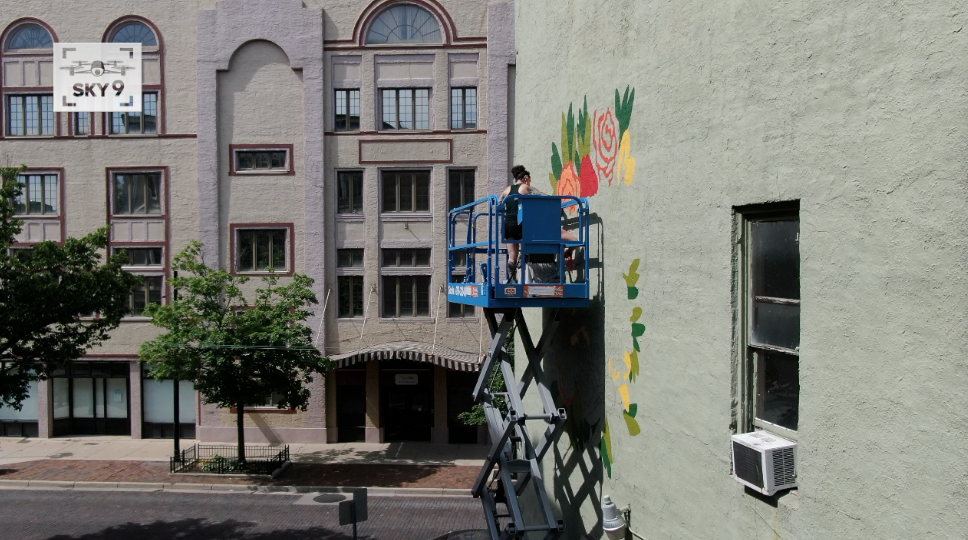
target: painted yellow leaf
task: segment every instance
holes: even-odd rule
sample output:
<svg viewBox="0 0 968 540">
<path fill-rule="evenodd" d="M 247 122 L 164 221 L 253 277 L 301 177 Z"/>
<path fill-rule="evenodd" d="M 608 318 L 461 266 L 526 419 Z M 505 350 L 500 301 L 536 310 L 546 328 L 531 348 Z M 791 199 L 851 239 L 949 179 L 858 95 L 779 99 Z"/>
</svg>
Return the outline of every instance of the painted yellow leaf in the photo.
<svg viewBox="0 0 968 540">
<path fill-rule="evenodd" d="M 606 418 L 604 431 L 603 436 L 606 451 L 610 462 L 614 464 L 614 456 L 612 450 L 612 446 L 610 436 L 610 430 L 608 422 Z"/>
<path fill-rule="evenodd" d="M 635 166 L 636 162 L 634 157 L 631 154 L 631 133 L 627 130 L 623 135 L 620 143 L 617 170 L 617 178 L 622 179 L 627 185 L 631 185 L 634 179 Z"/>
<path fill-rule="evenodd" d="M 627 350 L 624 354 L 624 360 L 627 370 L 627 374 L 631 374 L 632 369 L 633 365 L 633 361 L 630 353 Z M 633 352 L 632 354 L 638 354 Z"/>
<path fill-rule="evenodd" d="M 622 375 L 620 371 L 614 368 L 614 364 L 611 358 L 608 361 L 608 367 L 610 375 L 613 381 L 618 380 Z"/>
<path fill-rule="evenodd" d="M 636 419 L 632 417 L 628 414 L 622 414 L 626 422 L 630 435 L 633 436 L 640 435 L 641 429 Z"/>
<path fill-rule="evenodd" d="M 630 322 L 637 322 L 641 316 L 644 310 L 640 307 L 635 307 L 633 310 L 632 315 L 630 318 Z"/>
<path fill-rule="evenodd" d="M 624 410 L 629 410 L 630 406 L 630 401 L 628 385 L 624 384 L 618 389 L 622 399 Z"/>
</svg>

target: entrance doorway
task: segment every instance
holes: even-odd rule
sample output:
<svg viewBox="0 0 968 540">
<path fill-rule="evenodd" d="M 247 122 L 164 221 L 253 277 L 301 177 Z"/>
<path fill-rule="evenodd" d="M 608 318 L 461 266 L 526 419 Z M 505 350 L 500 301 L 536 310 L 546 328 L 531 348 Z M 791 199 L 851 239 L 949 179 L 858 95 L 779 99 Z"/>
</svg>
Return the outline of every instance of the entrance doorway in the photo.
<svg viewBox="0 0 968 540">
<path fill-rule="evenodd" d="M 408 361 L 386 361 L 381 363 L 380 379 L 381 383 L 381 404 L 385 441 L 418 441 L 427 442 L 431 440 L 434 407 L 433 382 L 434 373 L 431 365 Z"/>
<path fill-rule="evenodd" d="M 54 423 L 53 427 L 54 435 L 130 435 L 129 363 L 125 362 L 73 362 L 68 370 L 54 371 L 53 378 Z"/>
</svg>

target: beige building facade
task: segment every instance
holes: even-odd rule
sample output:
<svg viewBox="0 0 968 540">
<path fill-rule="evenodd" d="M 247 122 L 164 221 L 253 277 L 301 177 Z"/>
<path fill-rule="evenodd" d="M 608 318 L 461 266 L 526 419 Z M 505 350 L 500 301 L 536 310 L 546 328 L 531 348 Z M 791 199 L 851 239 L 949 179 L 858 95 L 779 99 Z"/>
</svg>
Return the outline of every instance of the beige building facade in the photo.
<svg viewBox="0 0 968 540">
<path fill-rule="evenodd" d="M 172 381 L 153 381 L 137 361 L 138 346 L 158 332 L 140 313 L 146 303 L 170 301 L 171 258 L 191 240 L 203 241 L 205 262 L 248 275 L 304 273 L 312 277 L 319 304 L 311 321 L 317 346 L 339 366 L 314 386 L 308 411 L 279 410 L 270 403 L 253 407 L 246 416 L 246 440 L 276 442 L 392 441 L 478 442 L 478 429 L 465 427 L 455 416 L 470 407 L 468 399 L 480 361 L 482 330 L 478 311 L 446 303 L 446 216 L 449 208 L 494 193 L 508 183 L 508 80 L 514 53 L 512 3 L 445 0 L 351 1 L 234 0 L 213 2 L 2 3 L 0 50 L 3 128 L 0 155 L 6 164 L 28 164 L 21 249 L 43 240 L 59 241 L 109 225 L 112 250 L 127 249 L 132 271 L 146 277 L 129 299 L 132 312 L 106 343 L 51 379 L 38 384 L 23 412 L 0 409 L 4 433 L 46 437 L 86 433 L 130 434 L 134 438 L 172 436 Z M 142 42 L 143 114 L 52 112 L 53 42 Z M 210 442 L 235 439 L 235 414 L 205 403 L 182 381 L 181 434 Z"/>
</svg>

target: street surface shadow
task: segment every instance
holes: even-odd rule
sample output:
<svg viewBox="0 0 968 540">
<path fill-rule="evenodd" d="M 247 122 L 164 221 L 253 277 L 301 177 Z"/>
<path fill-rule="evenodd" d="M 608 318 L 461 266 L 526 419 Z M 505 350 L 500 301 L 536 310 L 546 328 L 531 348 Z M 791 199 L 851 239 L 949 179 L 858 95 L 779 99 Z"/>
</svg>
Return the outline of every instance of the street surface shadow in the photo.
<svg viewBox="0 0 968 540">
<path fill-rule="evenodd" d="M 128 523 L 114 526 L 92 533 L 80 535 L 61 535 L 51 536 L 46 540 L 169 540 L 173 539 L 192 540 L 243 538 L 247 540 L 304 540 L 324 538 L 331 540 L 349 540 L 353 537 L 339 531 L 316 526 L 302 529 L 292 529 L 260 532 L 250 530 L 258 524 L 231 520 L 212 522 L 201 519 L 186 519 L 172 522 L 158 521 L 144 524 Z"/>
</svg>

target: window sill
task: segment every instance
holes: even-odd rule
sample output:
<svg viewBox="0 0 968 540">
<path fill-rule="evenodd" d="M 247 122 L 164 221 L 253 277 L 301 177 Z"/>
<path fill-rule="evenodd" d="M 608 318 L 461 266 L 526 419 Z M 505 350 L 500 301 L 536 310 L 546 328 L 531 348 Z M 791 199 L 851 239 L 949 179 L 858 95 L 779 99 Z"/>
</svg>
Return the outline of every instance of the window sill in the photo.
<svg viewBox="0 0 968 540">
<path fill-rule="evenodd" d="M 336 213 L 336 221 L 353 222 L 362 222 L 366 219 L 363 212 L 357 212 L 355 213 Z"/>
<path fill-rule="evenodd" d="M 5 135 L 5 138 L 9 139 L 24 140 L 45 140 L 57 138 L 56 135 L 51 134 L 49 135 Z"/>
<path fill-rule="evenodd" d="M 243 413 L 288 414 L 295 414 L 297 409 L 282 409 L 274 407 L 245 407 Z M 237 407 L 231 407 L 230 412 L 236 415 L 237 411 Z"/>
<path fill-rule="evenodd" d="M 146 316 L 130 316 L 130 315 L 122 318 L 120 322 L 123 323 L 136 323 L 151 322 L 153 318 Z"/>
<path fill-rule="evenodd" d="M 229 176 L 294 176 L 296 171 L 279 169 L 280 170 L 253 170 L 233 171 L 229 173 Z"/>
<path fill-rule="evenodd" d="M 388 318 L 380 317 L 379 320 L 380 323 L 417 323 L 419 324 L 434 323 L 433 317 L 427 316 L 422 316 L 420 317 L 410 317 Z"/>
<path fill-rule="evenodd" d="M 291 277 L 294 273 L 291 271 L 277 271 L 273 272 L 265 271 L 233 271 L 233 275 L 243 276 L 258 277 L 268 276 L 287 277 Z"/>
<path fill-rule="evenodd" d="M 57 220 L 61 217 L 59 214 L 15 214 L 14 217 L 18 219 L 25 220 L 29 219 L 34 220 L 38 219 Z"/>
<path fill-rule="evenodd" d="M 432 221 L 433 217 L 430 211 L 424 212 L 385 212 L 380 215 L 381 220 L 385 222 L 398 222 L 421 221 Z"/>
<path fill-rule="evenodd" d="M 128 134 L 116 133 L 108 134 L 108 137 L 115 138 L 158 138 L 159 134 L 157 133 L 138 133 Z"/>
</svg>

